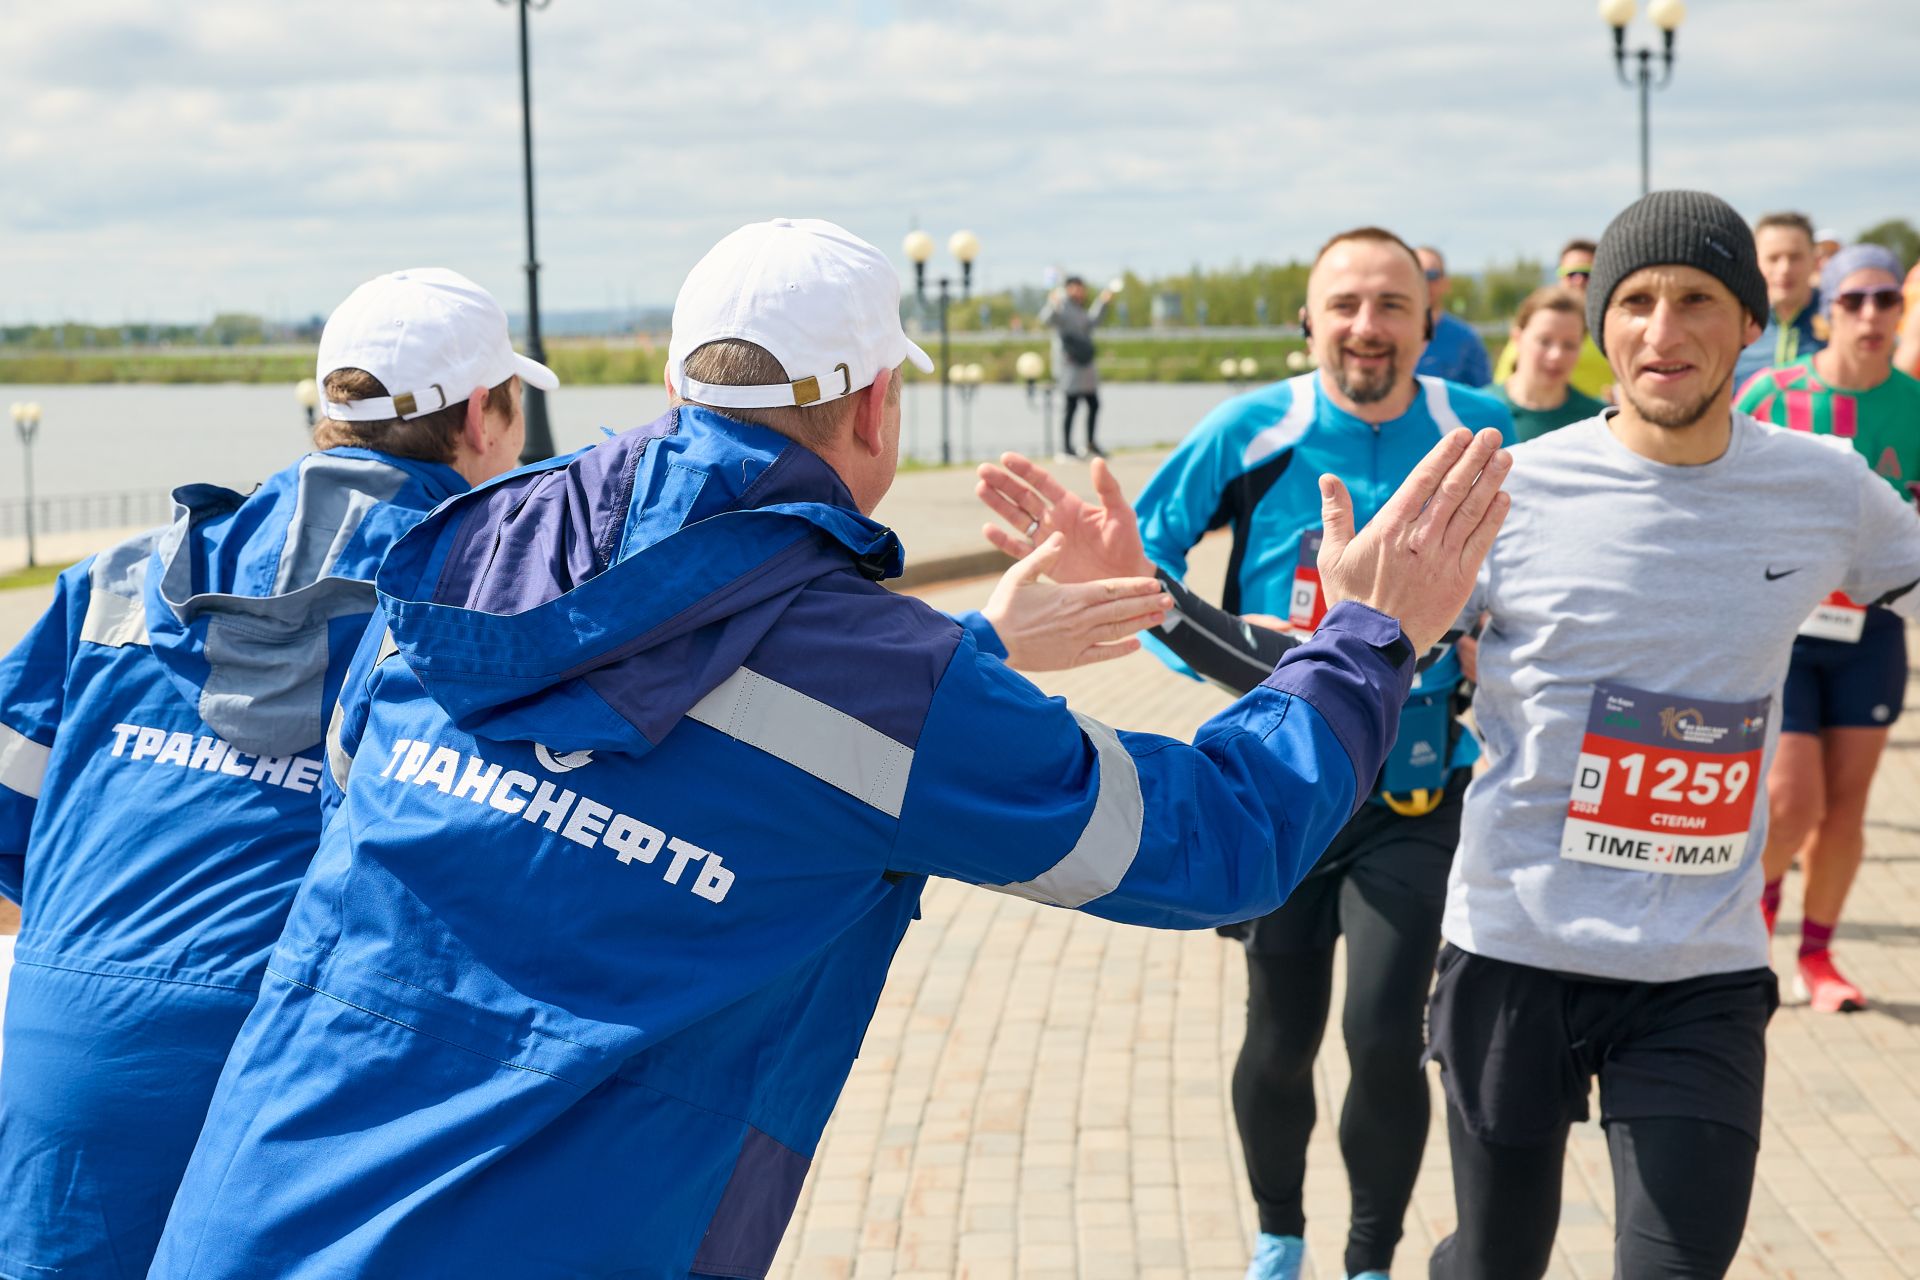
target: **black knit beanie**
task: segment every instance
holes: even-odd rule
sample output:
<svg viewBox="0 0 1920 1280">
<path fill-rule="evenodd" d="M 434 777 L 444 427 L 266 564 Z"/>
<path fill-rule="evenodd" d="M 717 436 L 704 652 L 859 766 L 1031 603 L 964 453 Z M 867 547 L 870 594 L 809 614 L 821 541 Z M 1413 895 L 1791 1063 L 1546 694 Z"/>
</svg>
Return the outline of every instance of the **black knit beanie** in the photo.
<svg viewBox="0 0 1920 1280">
<path fill-rule="evenodd" d="M 1673 264 L 1695 267 L 1719 279 L 1760 325 L 1766 325 L 1769 309 L 1767 287 L 1758 265 L 1754 238 L 1746 222 L 1723 200 L 1705 192 L 1672 190 L 1649 193 L 1624 210 L 1611 221 L 1598 243 L 1586 300 L 1588 323 L 1596 345 L 1605 353 L 1604 316 L 1614 290 L 1628 276 L 1645 267 Z"/>
</svg>

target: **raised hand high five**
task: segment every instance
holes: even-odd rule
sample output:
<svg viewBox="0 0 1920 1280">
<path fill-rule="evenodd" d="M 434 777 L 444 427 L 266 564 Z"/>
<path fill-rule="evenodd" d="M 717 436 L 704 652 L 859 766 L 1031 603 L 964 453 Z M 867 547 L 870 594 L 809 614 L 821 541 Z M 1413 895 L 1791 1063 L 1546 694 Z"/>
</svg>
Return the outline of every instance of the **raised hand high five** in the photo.
<svg viewBox="0 0 1920 1280">
<path fill-rule="evenodd" d="M 1023 671 L 1061 670 L 1124 656 L 1140 648 L 1134 633 L 1160 625 L 1173 602 L 1153 576 L 1115 577 L 1067 584 L 1042 580 L 1055 572 L 1065 539 L 1056 532 L 1005 572 L 982 611 L 1007 649 L 1007 664 Z"/>
<path fill-rule="evenodd" d="M 1046 468 L 1017 453 L 1003 453 L 1000 464 L 981 464 L 976 492 L 984 504 L 1009 523 L 1014 532 L 990 522 L 982 530 L 990 543 L 1011 557 L 1022 560 L 1055 531 L 1064 536 L 1059 557 L 1046 570 L 1058 582 L 1085 582 L 1106 578 L 1155 576 L 1155 567 L 1146 557 L 1134 512 L 1104 459 L 1094 459 L 1091 472 L 1099 503 L 1089 503 L 1062 485 Z"/>
<path fill-rule="evenodd" d="M 1337 476 L 1321 475 L 1324 536 L 1317 564 L 1329 604 L 1355 599 L 1397 619 L 1415 653 L 1424 652 L 1442 637 L 1466 605 L 1481 565 L 1509 509 L 1510 497 L 1499 490 L 1512 464 L 1496 430 L 1482 430 L 1476 437 L 1461 427 L 1440 440 L 1368 525 L 1355 535 L 1351 497 Z"/>
</svg>

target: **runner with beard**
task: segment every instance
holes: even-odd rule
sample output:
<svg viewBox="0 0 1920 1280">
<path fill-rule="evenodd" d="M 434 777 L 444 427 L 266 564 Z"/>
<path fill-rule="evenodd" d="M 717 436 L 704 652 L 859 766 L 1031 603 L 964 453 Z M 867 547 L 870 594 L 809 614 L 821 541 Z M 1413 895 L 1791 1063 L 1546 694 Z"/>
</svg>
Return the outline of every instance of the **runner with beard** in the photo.
<svg viewBox="0 0 1920 1280">
<path fill-rule="evenodd" d="M 1400 721 L 1396 745 L 1366 802 L 1279 911 L 1231 930 L 1246 942 L 1250 986 L 1246 1038 L 1234 1076 L 1234 1104 L 1261 1226 L 1248 1280 L 1295 1280 L 1303 1263 L 1305 1149 L 1316 1118 L 1312 1069 L 1330 1010 L 1335 942 L 1347 938 L 1347 985 L 1342 1023 L 1353 1075 L 1340 1120 L 1340 1139 L 1354 1197 L 1345 1271 L 1356 1278 L 1385 1275 L 1416 1180 L 1429 1117 L 1427 1086 L 1420 1066 L 1425 1008 L 1464 790 L 1477 748 L 1455 719 L 1465 702 L 1459 656 L 1450 650 L 1428 657 Z M 1351 492 L 1356 522 L 1370 520 L 1436 441 L 1454 427 L 1495 428 L 1511 443 L 1511 417 L 1494 397 L 1413 372 L 1432 331 L 1424 273 L 1412 249 L 1391 232 L 1367 226 L 1333 236 L 1316 257 L 1301 318 L 1320 369 L 1228 400 L 1200 422 L 1144 490 L 1138 505 L 1140 537 L 1187 620 L 1150 633 L 1172 665 L 1240 692 L 1266 678 L 1281 638 L 1234 626 L 1247 644 L 1224 644 L 1182 578 L 1189 549 L 1209 530 L 1230 526 L 1234 544 L 1221 605 L 1231 614 L 1283 615 L 1301 636 L 1312 631 L 1326 611 L 1315 564 L 1322 528 L 1321 475 L 1336 475 Z M 1046 536 L 1065 490 L 1032 463 L 1009 456 L 1011 468 L 983 467 L 982 499 L 1021 529 L 1048 512 L 1026 540 L 998 529 L 989 534 L 1004 551 Z M 1121 503 L 1110 472 L 1096 464 L 1098 482 Z"/>
</svg>

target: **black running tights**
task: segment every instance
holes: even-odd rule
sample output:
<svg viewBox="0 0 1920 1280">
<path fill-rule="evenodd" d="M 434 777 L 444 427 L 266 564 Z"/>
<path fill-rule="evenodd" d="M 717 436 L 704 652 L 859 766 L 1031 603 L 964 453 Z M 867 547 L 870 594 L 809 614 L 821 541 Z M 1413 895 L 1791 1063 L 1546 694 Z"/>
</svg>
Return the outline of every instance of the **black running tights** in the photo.
<svg viewBox="0 0 1920 1280">
<path fill-rule="evenodd" d="M 1757 1143 L 1739 1129 L 1713 1121 L 1666 1117 L 1616 1120 L 1606 1125 L 1615 1189 L 1615 1276 L 1624 1280 L 1718 1280 L 1732 1264 L 1745 1224 L 1757 1157 Z M 1430 1264 L 1430 1280 L 1538 1280 L 1547 1273 L 1561 1211 L 1561 1185 L 1567 1130 L 1540 1146 L 1510 1146 L 1485 1142 L 1469 1133 L 1457 1110 L 1446 1108 L 1459 1228 L 1436 1248 Z"/>
<path fill-rule="evenodd" d="M 1340 927 L 1347 940 L 1347 982 L 1342 1021 L 1352 1078 L 1340 1116 L 1339 1140 L 1352 1192 L 1352 1217 L 1345 1262 L 1347 1274 L 1389 1269 L 1419 1169 L 1429 1118 L 1428 1086 L 1421 1065 L 1426 1001 L 1439 940 L 1439 904 L 1348 876 L 1340 889 Z M 1248 1031 L 1233 1078 L 1233 1100 L 1262 1232 L 1299 1236 L 1305 1231 L 1302 1197 L 1308 1139 L 1316 1118 L 1312 1071 L 1329 1013 L 1334 955 L 1331 942 L 1323 951 L 1249 952 Z"/>
<path fill-rule="evenodd" d="M 1084 401 L 1086 408 L 1087 452 L 1092 452 L 1097 446 L 1096 429 L 1101 400 L 1097 392 L 1075 392 L 1066 394 L 1062 431 L 1062 452 L 1073 452 L 1073 424 L 1078 404 Z"/>
</svg>

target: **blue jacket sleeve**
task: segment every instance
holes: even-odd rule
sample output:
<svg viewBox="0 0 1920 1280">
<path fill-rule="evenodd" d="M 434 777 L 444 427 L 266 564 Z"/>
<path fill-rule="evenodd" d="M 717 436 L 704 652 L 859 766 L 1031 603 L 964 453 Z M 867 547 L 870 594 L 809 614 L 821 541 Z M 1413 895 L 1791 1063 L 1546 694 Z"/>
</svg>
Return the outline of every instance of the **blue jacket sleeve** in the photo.
<svg viewBox="0 0 1920 1280">
<path fill-rule="evenodd" d="M 1006 647 L 991 624 L 979 610 L 949 615 L 971 636 L 981 652 L 1004 660 L 1007 656 Z"/>
<path fill-rule="evenodd" d="M 1264 915 L 1283 900 L 1357 809 L 1385 760 L 1414 671 L 1413 656 L 1395 620 L 1350 602 L 1331 611 L 1314 637 L 1289 652 L 1262 685 L 1203 726 L 1191 744 L 1147 733 L 1118 732 L 1076 713 L 962 641 L 938 691 L 919 741 L 892 860 L 892 870 L 947 876 L 1117 920 L 1164 927 L 1204 927 Z"/>
<path fill-rule="evenodd" d="M 65 708 L 68 673 L 90 597 L 90 559 L 60 574 L 52 604 L 18 644 L 0 663 L 0 894 L 16 902 L 22 902 L 28 843 L 44 777 Z"/>
</svg>

